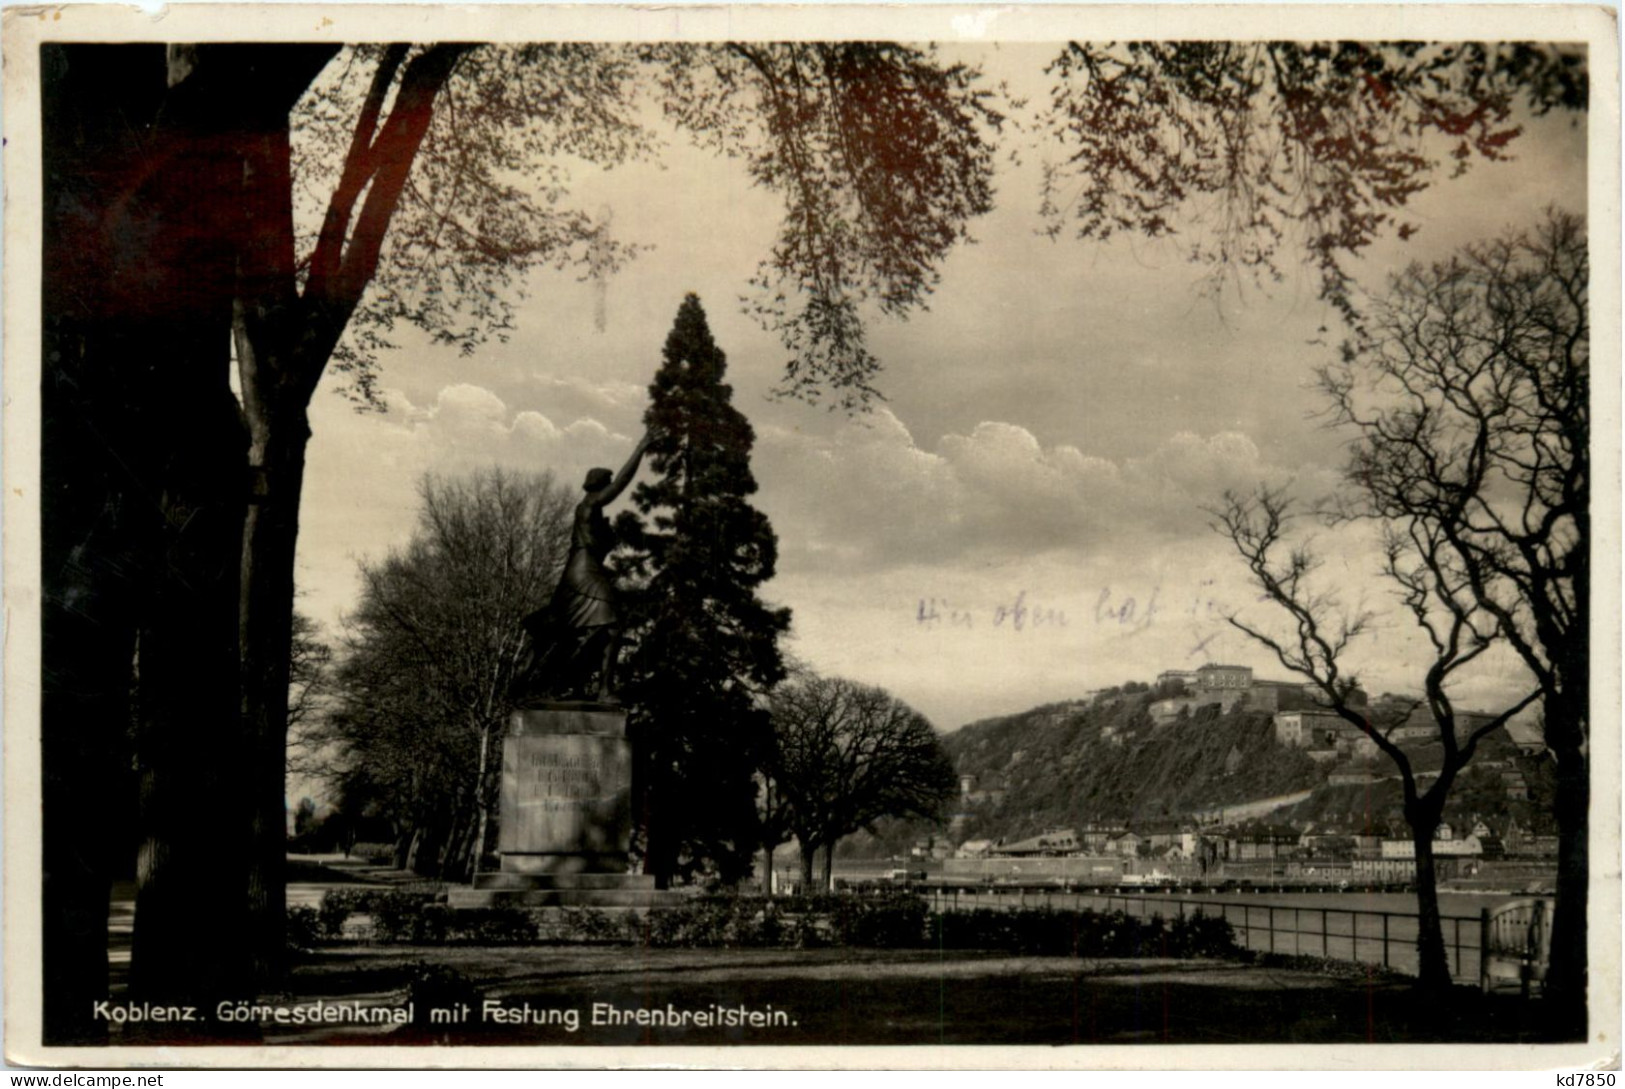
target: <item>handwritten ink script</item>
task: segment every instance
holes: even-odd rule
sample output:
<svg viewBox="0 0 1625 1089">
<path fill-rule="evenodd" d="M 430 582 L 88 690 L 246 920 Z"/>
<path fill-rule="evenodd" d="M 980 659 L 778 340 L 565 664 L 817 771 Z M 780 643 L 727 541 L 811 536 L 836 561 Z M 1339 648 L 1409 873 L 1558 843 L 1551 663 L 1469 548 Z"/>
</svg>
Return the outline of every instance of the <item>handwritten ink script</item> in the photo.
<svg viewBox="0 0 1625 1089">
<path fill-rule="evenodd" d="M 1012 599 L 979 609 L 962 608 L 945 598 L 931 597 L 918 599 L 915 622 L 924 629 L 951 628 L 973 629 L 977 627 L 979 618 L 992 628 L 1021 632 L 1033 629 L 1067 627 L 1067 615 L 1062 609 L 1030 602 L 1026 590 L 1021 590 Z"/>
<path fill-rule="evenodd" d="M 1110 586 L 1101 588 L 1094 607 L 1094 618 L 1097 624 L 1109 623 L 1138 632 L 1150 627 L 1159 610 L 1160 586 L 1154 588 L 1142 608 L 1135 596 L 1129 594 L 1116 599 Z"/>
<path fill-rule="evenodd" d="M 1191 593 L 1189 601 L 1171 609 L 1165 604 L 1162 584 L 1153 585 L 1147 593 L 1122 593 L 1110 586 L 1101 587 L 1095 599 L 1091 616 L 1096 625 L 1116 629 L 1130 635 L 1149 629 L 1159 618 L 1166 616 L 1194 624 L 1200 640 L 1212 641 L 1213 636 L 1205 631 L 1208 625 L 1223 618 L 1226 611 L 1212 595 L 1213 579 L 1203 579 Z M 915 618 L 918 628 L 930 631 L 987 627 L 1015 632 L 1068 626 L 1068 615 L 1063 609 L 1033 600 L 1025 589 L 1008 599 L 989 605 L 974 606 L 936 595 L 917 599 Z M 1192 653 L 1199 653 L 1204 647 L 1199 645 Z"/>
<path fill-rule="evenodd" d="M 1215 579 L 1202 579 L 1191 594 L 1188 604 L 1179 606 L 1176 612 L 1170 612 L 1162 602 L 1162 586 L 1158 583 L 1144 599 L 1131 594 L 1117 595 L 1111 586 L 1101 588 L 1095 603 L 1094 618 L 1097 624 L 1110 625 L 1137 631 L 1150 627 L 1157 618 L 1165 614 L 1189 621 L 1199 628 L 1206 622 L 1222 620 L 1226 613 L 1220 602 L 1212 596 Z"/>
</svg>

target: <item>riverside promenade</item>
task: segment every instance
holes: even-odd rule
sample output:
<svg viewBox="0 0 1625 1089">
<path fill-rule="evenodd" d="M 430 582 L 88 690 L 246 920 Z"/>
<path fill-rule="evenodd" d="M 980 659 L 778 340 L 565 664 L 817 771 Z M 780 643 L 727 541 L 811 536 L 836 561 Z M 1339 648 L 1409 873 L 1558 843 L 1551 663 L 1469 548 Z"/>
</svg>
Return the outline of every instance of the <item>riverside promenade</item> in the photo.
<svg viewBox="0 0 1625 1089">
<path fill-rule="evenodd" d="M 935 911 L 1026 909 L 1121 911 L 1136 918 L 1189 916 L 1198 913 L 1225 918 L 1233 927 L 1238 945 L 1255 952 L 1338 960 L 1413 975 L 1417 972 L 1416 940 L 1419 923 L 1414 893 L 1254 891 L 1190 893 L 1168 890 L 1139 892 L 1059 890 L 993 886 L 980 890 L 926 888 L 922 893 Z M 1443 931 L 1452 976 L 1459 984 L 1476 984 L 1480 974 L 1481 911 L 1518 898 L 1507 894 L 1444 893 L 1440 896 Z"/>
<path fill-rule="evenodd" d="M 1553 1038 L 1537 1003 L 1458 986 L 1447 1003 L 1421 1002 L 1401 975 L 1374 965 L 1341 969 L 1269 958 L 1258 963 L 1210 959 L 1045 957 L 970 950 L 835 948 L 652 948 L 631 944 L 564 943 L 492 946 L 384 945 L 360 939 L 299 954 L 284 992 L 255 999 L 270 1009 L 304 1010 L 322 1004 L 413 1011 L 405 1021 L 254 1024 L 259 1041 L 279 1045 L 473 1046 L 830 1045 L 1269 1043 L 1536 1042 Z M 408 886 L 421 878 L 341 860 L 300 859 L 289 889 L 289 903 L 316 906 L 328 888 Z M 126 997 L 134 887 L 125 882 L 116 888 L 111 926 L 113 1000 Z M 457 1022 L 431 1021 L 437 995 L 453 994 L 470 1012 Z M 1122 903 L 1064 905 L 1052 896 L 1050 906 L 1136 908 Z M 715 1013 L 742 1008 L 747 1014 L 732 1019 Z M 1028 892 L 1027 907 L 1043 906 L 1039 897 Z"/>
</svg>

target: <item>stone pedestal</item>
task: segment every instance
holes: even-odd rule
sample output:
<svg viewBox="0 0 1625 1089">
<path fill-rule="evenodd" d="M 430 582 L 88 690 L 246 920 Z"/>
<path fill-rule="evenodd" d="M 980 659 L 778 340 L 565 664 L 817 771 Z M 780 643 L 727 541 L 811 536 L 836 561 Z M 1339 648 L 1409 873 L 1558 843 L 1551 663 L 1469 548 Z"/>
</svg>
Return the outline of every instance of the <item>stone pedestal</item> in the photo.
<svg viewBox="0 0 1625 1089">
<path fill-rule="evenodd" d="M 643 907 L 662 901 L 667 895 L 656 891 L 652 877 L 627 873 L 632 823 L 632 752 L 626 737 L 626 714 L 620 708 L 588 703 L 561 703 L 514 712 L 503 745 L 498 844 L 500 871 L 478 875 L 472 888 L 452 890 L 449 900 L 453 907 L 526 906 Z"/>
<path fill-rule="evenodd" d="M 626 737 L 625 711 L 587 704 L 515 711 L 503 747 L 498 848 L 504 872 L 546 874 L 625 871 L 631 834 L 631 749 Z"/>
</svg>

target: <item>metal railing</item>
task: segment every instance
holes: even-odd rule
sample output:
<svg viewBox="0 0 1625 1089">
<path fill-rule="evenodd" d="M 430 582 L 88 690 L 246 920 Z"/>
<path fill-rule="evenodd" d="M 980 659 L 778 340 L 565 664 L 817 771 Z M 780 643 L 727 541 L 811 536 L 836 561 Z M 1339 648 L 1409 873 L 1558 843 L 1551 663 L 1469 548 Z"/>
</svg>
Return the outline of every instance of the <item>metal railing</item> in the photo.
<svg viewBox="0 0 1625 1089">
<path fill-rule="evenodd" d="M 933 910 L 1017 910 L 1025 908 L 1117 910 L 1136 918 L 1162 917 L 1166 919 L 1201 914 L 1230 921 L 1240 945 L 1253 951 L 1317 957 L 1373 965 L 1412 975 L 1418 972 L 1416 944 L 1419 926 L 1418 913 L 1354 908 L 1266 904 L 1161 895 L 993 887 L 981 890 L 946 888 L 921 890 Z M 1454 979 L 1477 984 L 1480 976 L 1481 922 L 1478 916 L 1441 916 L 1447 959 Z"/>
</svg>

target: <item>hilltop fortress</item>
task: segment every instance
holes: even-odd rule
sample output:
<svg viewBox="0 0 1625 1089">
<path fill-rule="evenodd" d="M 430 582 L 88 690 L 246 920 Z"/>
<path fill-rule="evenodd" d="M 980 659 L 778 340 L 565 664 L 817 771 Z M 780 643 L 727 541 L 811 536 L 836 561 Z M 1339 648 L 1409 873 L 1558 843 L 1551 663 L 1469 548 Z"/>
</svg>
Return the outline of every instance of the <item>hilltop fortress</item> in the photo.
<svg viewBox="0 0 1625 1089">
<path fill-rule="evenodd" d="M 1251 667 L 1210 663 L 1193 670 L 1166 670 L 1157 676 L 1157 691 L 1174 693 L 1151 704 L 1149 712 L 1156 725 L 1168 725 L 1179 716 L 1180 711 L 1215 704 L 1225 713 L 1238 709 L 1272 712 L 1319 708 L 1324 705 L 1318 700 L 1315 686 L 1306 682 L 1255 679 Z M 1364 693 L 1357 691 L 1351 697 L 1352 705 L 1363 706 L 1367 703 Z"/>
<path fill-rule="evenodd" d="M 1301 748 L 1319 764 L 1335 760 L 1340 756 L 1369 760 L 1379 754 L 1375 742 L 1359 727 L 1325 705 L 1316 686 L 1311 683 L 1255 679 L 1251 667 L 1208 663 L 1195 670 L 1165 670 L 1157 677 L 1157 694 L 1170 693 L 1152 702 L 1147 710 L 1155 726 L 1167 726 L 1198 708 L 1217 704 L 1221 714 L 1237 710 L 1271 712 L 1276 740 L 1283 745 Z M 1350 706 L 1365 710 L 1372 724 L 1398 745 L 1436 740 L 1439 726 L 1421 700 L 1386 695 L 1372 704 L 1364 692 L 1356 690 L 1350 695 Z M 1494 716 L 1481 711 L 1457 710 L 1455 728 L 1459 740 L 1489 722 Z"/>
</svg>

